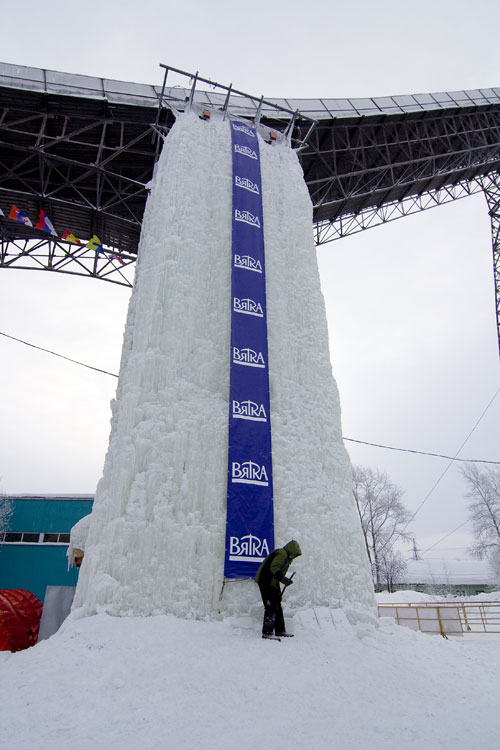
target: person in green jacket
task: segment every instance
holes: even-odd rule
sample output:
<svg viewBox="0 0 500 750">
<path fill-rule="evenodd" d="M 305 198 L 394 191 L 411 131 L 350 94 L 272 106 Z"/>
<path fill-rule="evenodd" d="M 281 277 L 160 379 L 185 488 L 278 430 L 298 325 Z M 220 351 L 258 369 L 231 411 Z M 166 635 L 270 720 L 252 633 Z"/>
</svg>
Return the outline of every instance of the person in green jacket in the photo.
<svg viewBox="0 0 500 750">
<path fill-rule="evenodd" d="M 264 612 L 262 638 L 289 637 L 294 636 L 286 632 L 284 618 L 281 603 L 282 591 L 279 585 L 283 584 L 285 588 L 293 583 L 291 578 L 285 577 L 291 563 L 295 558 L 301 555 L 301 550 L 297 541 L 291 540 L 282 548 L 276 549 L 267 556 L 258 569 L 255 579 L 259 587 L 264 606 Z"/>
</svg>

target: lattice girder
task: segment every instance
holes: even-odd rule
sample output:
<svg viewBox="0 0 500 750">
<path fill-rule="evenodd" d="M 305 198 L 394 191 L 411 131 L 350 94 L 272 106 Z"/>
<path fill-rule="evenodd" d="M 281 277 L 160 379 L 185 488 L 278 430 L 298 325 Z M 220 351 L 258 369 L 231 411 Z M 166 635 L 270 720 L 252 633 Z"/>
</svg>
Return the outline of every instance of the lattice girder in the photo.
<svg viewBox="0 0 500 750">
<path fill-rule="evenodd" d="M 481 183 L 487 200 L 491 222 L 493 257 L 493 265 L 495 288 L 495 294 L 499 353 L 500 355 L 500 173 L 494 173 L 481 180 Z"/>
<path fill-rule="evenodd" d="M 166 133 L 175 118 L 162 101 L 174 97 L 178 104 L 194 96 L 183 88 L 166 89 L 60 74 L 0 64 L 0 210 L 0 267 L 32 268 L 85 275 L 131 285 L 147 191 L 161 146 L 160 133 Z M 274 100 L 289 113 L 303 111 L 303 119 L 293 116 L 293 141 L 302 143 L 309 134 L 311 116 L 319 121 L 300 157 L 313 205 L 315 242 L 322 244 L 484 189 L 488 202 L 492 225 L 497 322 L 500 318 L 500 222 L 498 176 L 500 169 L 500 88 L 474 91 L 358 100 Z M 11 204 L 17 204 L 36 222 L 40 209 L 46 211 L 60 235 L 67 229 L 83 240 L 77 247 L 7 219 Z M 220 107 L 225 97 L 197 90 L 194 98 L 205 106 Z M 102 253 L 85 247 L 85 242 L 95 233 L 105 245 Z M 243 94 L 241 116 L 253 117 L 255 101 L 245 102 Z M 273 105 L 262 110 L 262 122 L 273 122 Z"/>
</svg>

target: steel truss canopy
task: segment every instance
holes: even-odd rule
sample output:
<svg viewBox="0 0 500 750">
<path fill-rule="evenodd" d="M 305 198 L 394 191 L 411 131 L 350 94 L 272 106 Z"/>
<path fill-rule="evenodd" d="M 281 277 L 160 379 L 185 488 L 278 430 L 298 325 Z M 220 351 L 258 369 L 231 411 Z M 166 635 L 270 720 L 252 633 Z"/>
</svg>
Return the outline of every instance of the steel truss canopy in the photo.
<svg viewBox="0 0 500 750">
<path fill-rule="evenodd" d="M 497 317 L 500 331 L 500 280 L 498 187 L 500 166 L 500 88 L 359 99 L 263 99 L 162 64 L 163 85 L 137 84 L 0 63 L 0 210 L 0 267 L 40 269 L 82 274 L 131 285 L 147 192 L 164 135 L 174 122 L 174 111 L 191 107 L 223 110 L 228 116 L 246 118 L 286 134 L 299 156 L 312 201 L 315 240 L 319 244 L 482 190 L 487 196 L 494 236 L 494 262 L 497 291 Z M 13 204 L 26 213 L 35 224 L 42 209 L 51 219 L 59 238 L 52 238 L 38 230 L 7 219 Z M 60 240 L 65 229 L 83 240 L 80 246 Z M 84 245 L 95 234 L 103 241 L 103 252 Z"/>
<path fill-rule="evenodd" d="M 227 109 L 235 116 L 257 119 L 281 130 L 292 129 L 292 145 L 301 145 L 300 158 L 313 204 L 316 242 L 322 243 L 482 189 L 478 178 L 497 171 L 500 165 L 500 88 L 437 94 L 357 99 L 260 99 L 193 75 L 192 86 L 166 85 L 168 76 L 190 75 L 164 65 L 164 86 L 128 83 L 0 63 L 0 207 L 7 217 L 13 203 L 36 220 L 42 208 L 51 219 L 60 237 L 66 229 L 86 240 L 96 233 L 106 246 L 120 252 L 120 268 L 135 259 L 147 191 L 162 142 L 159 133 L 167 132 L 175 119 L 171 107 L 179 109 L 192 102 L 201 107 Z M 2 219 L 1 236 L 3 242 L 14 242 L 22 254 L 27 239 L 47 239 L 40 232 Z M 70 261 L 73 267 L 79 252 L 74 249 Z"/>
</svg>

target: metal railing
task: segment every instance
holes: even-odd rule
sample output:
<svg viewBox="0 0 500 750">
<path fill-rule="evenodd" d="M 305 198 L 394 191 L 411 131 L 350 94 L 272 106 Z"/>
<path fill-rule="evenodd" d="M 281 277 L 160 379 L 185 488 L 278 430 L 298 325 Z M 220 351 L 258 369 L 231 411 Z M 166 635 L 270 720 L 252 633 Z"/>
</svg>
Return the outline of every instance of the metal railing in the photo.
<svg viewBox="0 0 500 750">
<path fill-rule="evenodd" d="M 294 149 L 300 151 L 306 146 L 310 136 L 318 122 L 317 118 L 302 112 L 298 109 L 290 109 L 286 101 L 269 100 L 246 93 L 234 88 L 232 84 L 228 86 L 200 76 L 198 72 L 192 73 L 160 63 L 160 67 L 165 70 L 160 94 L 156 120 L 154 128 L 161 132 L 160 120 L 162 107 L 172 108 L 174 112 L 178 109 L 183 111 L 186 107 L 194 105 L 197 83 L 207 84 L 215 92 L 211 94 L 212 102 L 209 98 L 207 92 L 201 92 L 203 96 L 207 98 L 203 106 L 222 111 L 225 115 L 229 113 L 236 117 L 251 117 L 255 126 L 259 125 L 262 117 L 266 115 L 272 119 L 281 120 L 284 134 Z M 167 88 L 167 78 L 170 72 L 189 79 L 190 85 L 189 95 L 185 96 L 187 89 L 179 88 Z M 299 133 L 297 138 L 293 136 L 295 126 L 298 121 L 303 121 L 308 126 L 304 134 Z"/>
<path fill-rule="evenodd" d="M 427 633 L 438 633 L 445 637 L 450 634 L 455 635 L 473 633 L 500 633 L 500 602 L 430 602 L 408 603 L 385 603 L 377 605 L 379 617 L 393 617 L 398 624 Z"/>
<path fill-rule="evenodd" d="M 460 605 L 460 613 L 464 632 L 485 633 L 500 633 L 500 602 L 479 602 L 477 603 L 465 602 Z"/>
</svg>

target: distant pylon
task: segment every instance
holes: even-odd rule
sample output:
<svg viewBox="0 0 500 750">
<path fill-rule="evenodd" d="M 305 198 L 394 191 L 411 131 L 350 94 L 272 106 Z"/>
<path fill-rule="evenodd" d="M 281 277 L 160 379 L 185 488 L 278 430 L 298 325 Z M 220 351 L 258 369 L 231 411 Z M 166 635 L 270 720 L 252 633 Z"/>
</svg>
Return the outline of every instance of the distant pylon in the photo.
<svg viewBox="0 0 500 750">
<path fill-rule="evenodd" d="M 417 561 L 421 559 L 419 553 L 419 551 L 417 547 L 415 538 L 413 538 L 412 557 L 412 559 Z"/>
</svg>

